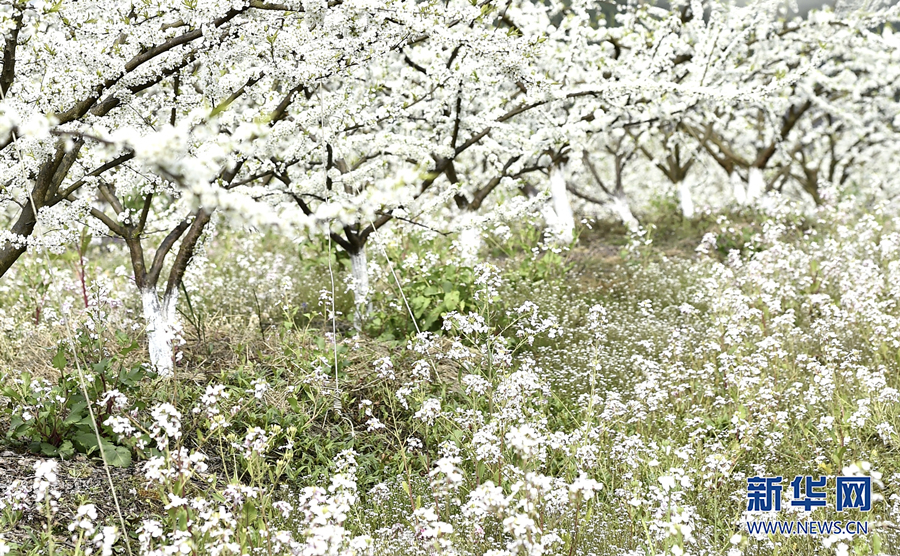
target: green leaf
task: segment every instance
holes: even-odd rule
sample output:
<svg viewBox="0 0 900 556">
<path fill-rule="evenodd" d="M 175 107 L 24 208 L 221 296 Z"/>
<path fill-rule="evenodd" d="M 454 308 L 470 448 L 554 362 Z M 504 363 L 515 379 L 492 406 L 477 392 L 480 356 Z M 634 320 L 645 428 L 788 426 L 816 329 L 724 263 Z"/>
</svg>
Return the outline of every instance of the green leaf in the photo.
<svg viewBox="0 0 900 556">
<path fill-rule="evenodd" d="M 67 459 L 73 456 L 75 451 L 74 447 L 71 441 L 65 440 L 60 446 L 57 450 L 59 455 L 63 459 Z"/>
<path fill-rule="evenodd" d="M 461 295 L 458 290 L 454 290 L 449 292 L 445 294 L 443 302 L 444 306 L 447 311 L 452 311 L 456 309 L 459 304 Z"/>
<path fill-rule="evenodd" d="M 56 447 L 51 444 L 44 442 L 40 443 L 40 454 L 47 456 L 56 456 L 58 452 Z"/>
<path fill-rule="evenodd" d="M 441 293 L 441 288 L 439 288 L 435 286 L 430 286 L 424 289 L 423 295 L 428 296 L 435 296 Z"/>
<path fill-rule="evenodd" d="M 53 367 L 59 370 L 63 370 L 67 365 L 67 361 L 65 355 L 65 349 L 63 345 L 60 345 L 58 349 L 57 354 L 53 357 L 52 362 Z"/>
<path fill-rule="evenodd" d="M 136 368 L 125 372 L 121 374 L 120 382 L 126 386 L 133 387 L 137 385 L 142 377 L 142 371 L 138 368 Z"/>
<path fill-rule="evenodd" d="M 80 401 L 73 404 L 70 410 L 70 412 L 64 420 L 63 424 L 68 425 L 75 424 L 84 419 L 84 409 L 86 409 L 87 403 L 83 401 Z"/>
<path fill-rule="evenodd" d="M 245 510 L 248 521 L 251 522 L 255 521 L 257 519 L 258 513 L 256 506 L 252 503 L 247 503 L 245 506 Z"/>
<path fill-rule="evenodd" d="M 422 324 L 423 329 L 431 329 L 432 325 L 434 325 L 440 317 L 442 311 L 442 307 L 438 306 L 429 311 Z"/>
<path fill-rule="evenodd" d="M 415 317 L 420 318 L 430 303 L 431 300 L 429 298 L 422 296 L 419 296 L 412 298 L 411 303 Z"/>
<path fill-rule="evenodd" d="M 9 430 L 7 433 L 7 438 L 12 438 L 21 434 L 28 428 L 29 428 L 21 417 L 17 415 L 13 415 L 10 419 L 10 425 Z"/>
<path fill-rule="evenodd" d="M 105 374 L 108 368 L 110 363 L 110 359 L 104 358 L 99 362 L 92 365 L 93 370 L 98 373 L 103 373 Z"/>
<path fill-rule="evenodd" d="M 107 463 L 112 466 L 122 468 L 130 466 L 132 462 L 131 454 L 128 448 L 121 446 L 117 446 L 107 443 L 103 443 L 103 452 Z"/>
<path fill-rule="evenodd" d="M 93 432 L 84 432 L 75 435 L 73 439 L 84 451 L 86 454 L 90 454 L 98 448 L 97 437 Z"/>
</svg>

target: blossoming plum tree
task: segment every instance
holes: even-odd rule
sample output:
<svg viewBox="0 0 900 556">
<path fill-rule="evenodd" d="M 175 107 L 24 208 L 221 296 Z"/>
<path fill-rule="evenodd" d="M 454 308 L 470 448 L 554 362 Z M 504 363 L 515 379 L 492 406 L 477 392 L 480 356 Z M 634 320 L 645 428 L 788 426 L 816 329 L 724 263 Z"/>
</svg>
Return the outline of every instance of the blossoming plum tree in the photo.
<svg viewBox="0 0 900 556">
<path fill-rule="evenodd" d="M 605 109 L 617 119 L 581 136 L 583 156 L 571 168 L 570 193 L 591 204 L 612 204 L 613 211 L 633 226 L 632 216 L 623 215 L 625 192 L 611 185 L 621 167 L 612 156 L 607 165 L 602 155 L 618 126 L 626 129 L 642 157 L 628 160 L 634 174 L 624 182 L 638 181 L 653 190 L 665 189 L 664 180 L 676 187 L 683 213 L 689 217 L 694 211 L 692 183 L 731 183 L 738 203 L 751 203 L 768 190 L 804 194 L 817 203 L 821 202 L 820 183 L 846 185 L 861 158 L 871 157 L 889 168 L 896 130 L 895 109 L 897 85 L 894 36 L 890 26 L 882 23 L 895 17 L 896 8 L 854 13 L 839 21 L 831 10 L 813 11 L 807 19 L 788 19 L 785 7 L 765 2 L 748 10 L 722 5 L 680 4 L 668 13 L 645 7 L 618 16 L 619 25 L 606 30 L 608 43 L 615 48 L 605 72 L 616 79 L 661 83 L 670 87 L 661 95 L 647 94 L 651 87 L 629 93 L 640 95 L 627 112 Z M 855 183 L 873 179 L 872 173 L 854 176 Z M 707 9 L 702 18 L 693 15 Z M 602 97 L 608 102 L 616 95 Z"/>
<path fill-rule="evenodd" d="M 737 94 L 717 91 L 717 82 L 695 68 L 687 81 L 677 65 L 695 59 L 682 53 L 691 46 L 680 37 L 688 21 L 701 49 L 693 66 L 724 65 L 732 48 L 713 49 L 714 37 L 727 31 L 734 43 L 758 21 L 751 10 L 725 11 L 716 24 L 648 7 L 625 7 L 616 27 L 597 19 L 588 3 L 511 3 L 499 6 L 447 2 L 419 34 L 370 64 L 362 64 L 324 82 L 291 107 L 306 114 L 283 124 L 272 140 L 280 144 L 244 167 L 234 185 L 255 198 L 270 198 L 276 208 L 292 207 L 350 255 L 358 316 L 364 312 L 369 287 L 365 246 L 372 234 L 395 218 L 443 223 L 464 211 L 494 209 L 555 175 L 551 195 L 571 238 L 572 220 L 561 169 L 571 142 L 581 151 L 595 148 L 588 141 L 611 130 L 684 111 L 696 98 L 734 99 Z M 630 214 L 619 187 L 615 196 L 623 213 Z M 755 87 L 753 94 L 763 94 L 766 87 Z M 497 201 L 484 205 L 489 194 Z"/>
<path fill-rule="evenodd" d="M 0 6 L 3 52 L 0 80 L 0 202 L 11 223 L 0 235 L 0 276 L 30 247 L 61 246 L 79 223 L 88 219 L 125 240 L 151 335 L 153 366 L 169 373 L 171 327 L 180 280 L 212 212 L 278 226 L 285 234 L 323 233 L 350 256 L 358 316 L 364 314 L 369 287 L 365 243 L 394 218 L 439 228 L 472 211 L 501 213 L 500 207 L 525 207 L 520 194 L 548 188 L 567 238 L 574 224 L 565 185 L 592 200 L 601 195 L 584 184 L 607 187 L 626 224 L 636 225 L 625 198 L 629 171 L 640 176 L 648 160 L 672 170 L 669 180 L 682 184 L 692 158 L 678 159 L 673 168 L 662 164 L 673 138 L 696 141 L 712 161 L 753 186 L 754 196 L 790 178 L 816 198 L 820 167 L 840 182 L 858 157 L 890 158 L 891 142 L 878 125 L 895 106 L 896 74 L 891 36 L 870 31 L 897 11 L 893 8 L 839 22 L 827 15 L 801 22 L 780 22 L 777 2 L 738 8 L 725 3 L 677 2 L 668 10 L 648 5 L 627 5 L 608 20 L 587 2 L 421 2 L 394 0 L 376 5 L 360 0 L 233 1 L 192 0 L 174 6 L 160 1 L 91 0 L 67 3 L 15 0 Z M 162 238 L 152 262 L 143 261 L 143 249 L 157 230 Z M 823 39 L 840 54 L 819 68 Z M 170 263 L 166 289 L 159 298 L 158 279 Z M 613 178 L 593 158 L 610 157 Z"/>
<path fill-rule="evenodd" d="M 304 226 L 316 221 L 306 215 L 284 215 L 233 191 L 238 186 L 282 178 L 292 156 L 316 180 L 316 167 L 331 166 L 335 159 L 317 154 L 327 136 L 303 131 L 350 114 L 364 118 L 367 83 L 340 102 L 348 87 L 329 95 L 329 83 L 354 82 L 355 71 L 420 38 L 438 20 L 449 29 L 463 21 L 450 12 L 409 2 L 392 2 L 375 9 L 367 3 L 342 2 L 268 3 L 259 0 L 223 5 L 217 2 L 187 2 L 174 7 L 162 2 L 141 4 L 100 0 L 62 5 L 18 1 L 3 8 L 4 39 L 1 157 L 4 207 L 20 207 L 8 232 L 1 237 L 0 272 L 5 272 L 28 247 L 60 244 L 71 224 L 91 215 L 126 241 L 151 334 L 153 365 L 165 373 L 171 369 L 170 327 L 179 281 L 212 210 L 237 213 L 244 217 Z M 143 243 L 153 228 L 168 231 L 150 265 L 143 260 Z M 161 303 L 155 290 L 167 255 L 181 241 Z M 456 15 L 474 20 L 487 10 L 466 4 Z M 357 234 L 350 234 L 347 246 L 356 254 Z"/>
<path fill-rule="evenodd" d="M 673 156 L 673 144 L 685 142 L 686 134 L 680 130 L 682 120 L 701 106 L 722 109 L 750 98 L 762 99 L 791 81 L 789 72 L 769 80 L 752 81 L 734 79 L 747 70 L 740 65 L 740 50 L 757 28 L 769 24 L 777 15 L 777 5 L 768 2 L 748 10 L 714 3 L 706 7 L 701 2 L 680 2 L 670 11 L 647 5 L 625 7 L 608 20 L 595 18 L 584 5 L 577 3 L 562 12 L 567 15 L 548 37 L 554 47 L 544 63 L 549 80 L 563 85 L 560 101 L 548 107 L 534 135 L 546 138 L 543 146 L 571 159 L 567 189 L 584 202 L 609 205 L 626 226 L 635 230 L 638 224 L 629 205 L 624 184 L 639 175 L 641 183 L 666 176 L 680 187 L 684 206 L 691 207 L 690 191 L 682 183 L 693 163 L 692 148 Z M 569 201 L 554 199 L 556 206 L 565 206 Z M 640 151 L 646 159 L 635 157 Z"/>
<path fill-rule="evenodd" d="M 394 218 L 420 223 L 421 217 L 440 210 L 446 200 L 458 208 L 477 209 L 506 174 L 520 176 L 536 169 L 515 166 L 514 137 L 500 133 L 514 127 L 513 119 L 532 108 L 528 95 L 541 95 L 542 83 L 532 66 L 541 49 L 538 35 L 523 37 L 504 29 L 506 16 L 495 17 L 489 3 L 448 2 L 433 12 L 422 12 L 430 20 L 421 31 L 384 56 L 323 82 L 292 107 L 299 113 L 270 137 L 273 145 L 265 157 L 244 166 L 234 188 L 254 197 L 271 199 L 274 210 L 298 213 L 350 256 L 358 316 L 364 313 L 369 287 L 365 244 L 371 236 Z M 497 162 L 485 163 L 490 154 Z"/>
<path fill-rule="evenodd" d="M 858 158 L 883 153 L 889 137 L 896 133 L 896 95 L 898 88 L 896 61 L 896 42 L 889 26 L 882 25 L 890 10 L 871 14 L 857 13 L 846 19 L 838 19 L 832 10 L 812 11 L 808 18 L 770 22 L 760 27 L 742 48 L 741 63 L 743 75 L 731 71 L 729 81 L 764 84 L 794 71 L 794 77 L 787 85 L 765 100 L 754 98 L 740 104 L 724 106 L 703 103 L 680 123 L 680 128 L 695 138 L 711 161 L 731 177 L 738 203 L 751 203 L 767 191 L 798 191 L 817 204 L 822 202 L 820 185 L 843 185 L 859 167 Z"/>
</svg>

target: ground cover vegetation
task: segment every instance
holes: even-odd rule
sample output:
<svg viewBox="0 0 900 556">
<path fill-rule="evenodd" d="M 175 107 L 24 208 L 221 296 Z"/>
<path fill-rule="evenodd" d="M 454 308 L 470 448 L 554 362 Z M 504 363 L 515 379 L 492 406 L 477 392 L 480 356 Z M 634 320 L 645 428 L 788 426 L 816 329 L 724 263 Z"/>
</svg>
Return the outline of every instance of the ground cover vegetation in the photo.
<svg viewBox="0 0 900 556">
<path fill-rule="evenodd" d="M 782 2 L 692 2 L 600 4 L 581 2 L 232 1 L 6 0 L 0 7 L 3 46 L 0 99 L 0 555 L 334 554 L 589 555 L 616 554 L 892 554 L 900 548 L 900 213 L 896 204 L 900 115 L 900 7 L 886 3 L 826 6 L 803 15 Z M 867 477 L 873 483 L 872 511 L 821 509 L 799 511 L 785 487 L 782 512 L 748 511 L 747 478 L 799 475 Z M 749 532 L 745 522 L 832 520 L 865 522 L 869 532 L 795 536 Z"/>
</svg>

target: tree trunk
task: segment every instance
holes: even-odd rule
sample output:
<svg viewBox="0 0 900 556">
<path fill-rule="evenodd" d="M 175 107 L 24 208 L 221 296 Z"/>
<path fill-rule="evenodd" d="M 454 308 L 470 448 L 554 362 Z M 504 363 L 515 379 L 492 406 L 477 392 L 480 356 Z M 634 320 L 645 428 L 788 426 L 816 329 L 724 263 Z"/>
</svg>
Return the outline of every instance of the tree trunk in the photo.
<svg viewBox="0 0 900 556">
<path fill-rule="evenodd" d="M 687 179 L 682 179 L 678 184 L 679 202 L 683 217 L 686 219 L 690 219 L 694 217 L 695 213 L 695 208 L 692 196 L 690 185 Z"/>
<path fill-rule="evenodd" d="M 742 206 L 747 204 L 747 192 L 743 181 L 736 171 L 730 174 L 730 179 L 732 184 L 735 201 Z"/>
<path fill-rule="evenodd" d="M 747 197 L 747 204 L 750 205 L 754 204 L 763 194 L 765 187 L 764 179 L 761 169 L 753 167 L 749 170 L 748 174 Z"/>
<path fill-rule="evenodd" d="M 354 322 L 357 329 L 361 328 L 362 320 L 368 315 L 369 309 L 368 305 L 369 287 L 368 264 L 364 245 L 361 245 L 357 252 L 348 252 L 350 257 L 355 309 Z"/>
<path fill-rule="evenodd" d="M 462 262 L 469 267 L 473 267 L 479 263 L 479 254 L 484 243 L 481 229 L 476 225 L 470 224 L 469 227 L 464 228 L 458 233 L 457 242 L 457 248 Z"/>
<path fill-rule="evenodd" d="M 161 377 L 170 377 L 174 372 L 173 349 L 173 341 L 175 334 L 175 307 L 177 299 L 177 294 L 164 296 L 161 305 L 158 297 L 155 286 L 148 286 L 141 290 L 141 294 L 144 317 L 146 321 L 146 330 L 150 360 L 152 368 Z"/>
<path fill-rule="evenodd" d="M 145 267 L 143 249 L 139 229 L 133 227 L 126 230 L 119 229 L 119 235 L 124 236 L 130 252 L 136 284 L 141 296 L 151 366 L 160 377 L 170 377 L 174 372 L 174 347 L 173 342 L 179 329 L 176 308 L 179 287 L 182 283 L 185 271 L 193 257 L 194 251 L 213 213 L 199 207 L 196 212 L 182 221 L 172 230 L 158 247 L 152 264 L 149 270 Z M 161 301 L 156 289 L 165 259 L 180 237 L 181 243 L 170 270 L 167 284 Z"/>
<path fill-rule="evenodd" d="M 612 207 L 622 222 L 628 229 L 632 233 L 637 231 L 640 226 L 638 221 L 634 216 L 626 199 L 624 193 L 620 191 L 616 193 L 613 197 Z"/>
<path fill-rule="evenodd" d="M 567 193 L 564 169 L 564 165 L 554 165 L 550 171 L 550 190 L 555 216 L 555 221 L 552 225 L 554 233 L 559 240 L 564 243 L 569 243 L 573 241 L 574 237 L 574 217 L 570 202 Z"/>
<path fill-rule="evenodd" d="M 31 235 L 35 227 L 36 220 L 30 203 L 26 203 L 22 211 L 10 232 L 15 235 L 20 237 L 22 241 L 16 242 L 5 242 L 0 249 L 0 277 L 2 277 L 26 250 L 27 237 Z"/>
</svg>

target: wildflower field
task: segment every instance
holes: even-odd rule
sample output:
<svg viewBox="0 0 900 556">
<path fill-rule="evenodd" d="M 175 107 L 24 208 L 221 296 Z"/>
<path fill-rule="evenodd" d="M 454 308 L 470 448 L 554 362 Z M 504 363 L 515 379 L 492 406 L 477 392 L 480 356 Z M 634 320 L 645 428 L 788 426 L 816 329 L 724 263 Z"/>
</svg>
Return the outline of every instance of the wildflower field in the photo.
<svg viewBox="0 0 900 556">
<path fill-rule="evenodd" d="M 296 246 L 261 234 L 219 230 L 208 242 L 185 286 L 186 309 L 174 376 L 163 378 L 146 369 L 139 319 L 112 245 L 91 245 L 62 259 L 27 258 L 4 286 L 4 429 L 2 512 L 3 550 L 11 553 L 272 554 L 874 554 L 895 551 L 900 507 L 897 289 L 900 282 L 900 220 L 879 209 L 863 212 L 850 200 L 798 219 L 795 206 L 784 200 L 765 210 L 707 214 L 692 222 L 663 220 L 631 235 L 615 225 L 585 227 L 572 248 L 544 245 L 535 227 L 501 225 L 489 231 L 476 265 L 461 244 L 411 227 L 380 235 L 372 266 L 372 312 L 358 332 L 347 319 L 354 306 L 343 288 L 323 288 L 323 245 Z M 748 533 L 747 520 L 830 520 L 835 507 L 805 511 L 787 506 L 779 513 L 747 512 L 747 477 L 865 475 L 874 481 L 871 512 L 845 511 L 839 518 L 868 521 L 868 535 L 785 536 Z M 336 284 L 348 283 L 347 259 L 331 257 Z M 76 309 L 86 290 L 87 309 Z"/>
</svg>

